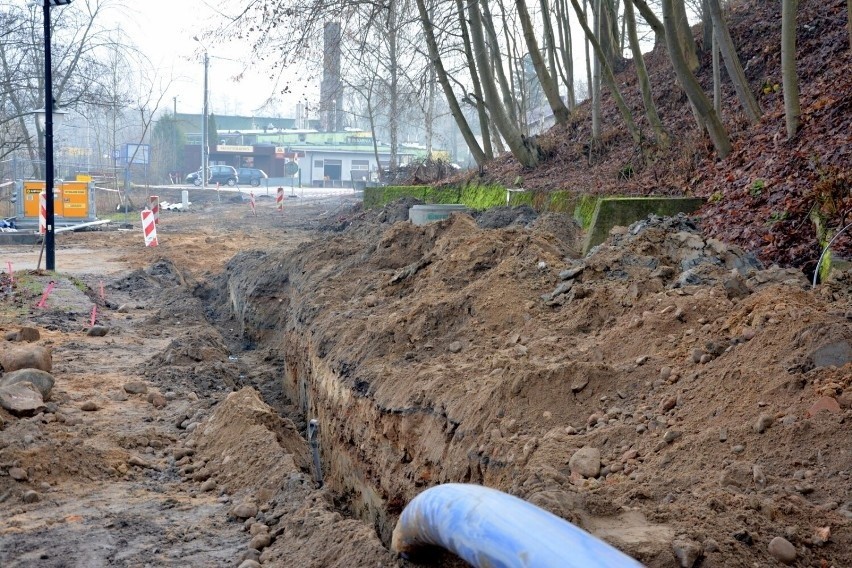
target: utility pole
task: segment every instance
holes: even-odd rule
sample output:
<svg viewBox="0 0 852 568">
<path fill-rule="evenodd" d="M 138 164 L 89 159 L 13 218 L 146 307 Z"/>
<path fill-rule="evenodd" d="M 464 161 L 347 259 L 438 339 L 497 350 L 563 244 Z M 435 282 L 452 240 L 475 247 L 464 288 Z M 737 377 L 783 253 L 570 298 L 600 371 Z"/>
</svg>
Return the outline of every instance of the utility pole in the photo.
<svg viewBox="0 0 852 568">
<path fill-rule="evenodd" d="M 50 7 L 69 4 L 72 0 L 44 0 L 43 9 L 45 89 L 45 190 L 46 227 L 44 239 L 45 257 L 45 266 L 47 271 L 55 271 L 55 226 L 54 203 L 54 161 L 53 157 L 54 143 L 53 136 L 54 106 L 52 77 Z"/>
<path fill-rule="evenodd" d="M 202 144 L 201 148 L 202 152 L 202 189 L 205 190 L 207 185 L 208 173 L 209 147 L 208 138 L 209 138 L 208 127 L 208 70 L 209 58 L 206 48 L 204 54 L 203 107 Z"/>
<path fill-rule="evenodd" d="M 180 162 L 178 136 L 176 112 L 176 106 L 177 96 L 173 96 L 173 131 L 174 155 L 174 172 L 175 178 L 173 183 L 179 183 L 181 174 L 180 169 Z M 170 177 L 171 179 L 171 172 Z"/>
</svg>

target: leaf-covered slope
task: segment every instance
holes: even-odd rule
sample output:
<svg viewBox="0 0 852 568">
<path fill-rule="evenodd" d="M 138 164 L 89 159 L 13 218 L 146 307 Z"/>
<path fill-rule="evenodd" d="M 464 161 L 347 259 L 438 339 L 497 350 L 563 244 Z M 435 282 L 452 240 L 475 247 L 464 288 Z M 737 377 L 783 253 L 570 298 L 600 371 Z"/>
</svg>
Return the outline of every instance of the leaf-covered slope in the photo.
<svg viewBox="0 0 852 568">
<path fill-rule="evenodd" d="M 852 58 L 846 31 L 846 8 L 844 0 L 803 0 L 799 5 L 797 46 L 802 112 L 802 129 L 793 140 L 787 141 L 784 121 L 780 63 L 780 2 L 746 2 L 729 5 L 727 19 L 747 77 L 765 115 L 758 124 L 749 125 L 741 111 L 732 86 L 723 69 L 723 117 L 734 141 L 734 150 L 726 160 L 717 160 L 708 139 L 697 130 L 687 101 L 676 82 L 666 51 L 661 45 L 645 56 L 658 109 L 673 142 L 671 147 L 646 164 L 634 148 L 609 93 L 603 90 L 603 146 L 589 157 L 590 124 L 588 103 L 579 107 L 569 128 L 555 127 L 538 138 L 549 158 L 535 170 L 525 170 L 508 154 L 494 160 L 480 175 L 481 180 L 515 185 L 519 176 L 527 189 L 571 189 L 579 192 L 628 195 L 695 194 L 709 199 L 701 214 L 706 232 L 756 252 L 765 261 L 812 271 L 821 250 L 812 216 L 820 214 L 823 224 L 833 229 L 849 222 L 852 217 Z M 633 66 L 628 64 L 618 76 L 619 85 L 646 137 L 650 135 Z M 713 92 L 710 50 L 702 53 L 699 78 L 707 93 Z M 833 250 L 847 257 L 852 251 L 852 238 L 841 238 Z M 696 38 L 701 48 L 700 29 L 695 27 Z"/>
</svg>

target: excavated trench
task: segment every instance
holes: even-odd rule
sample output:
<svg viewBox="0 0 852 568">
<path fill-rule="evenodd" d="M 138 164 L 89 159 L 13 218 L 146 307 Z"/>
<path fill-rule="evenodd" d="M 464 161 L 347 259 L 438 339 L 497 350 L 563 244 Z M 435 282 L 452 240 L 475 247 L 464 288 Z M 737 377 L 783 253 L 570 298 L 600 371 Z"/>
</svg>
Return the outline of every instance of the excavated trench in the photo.
<svg viewBox="0 0 852 568">
<path fill-rule="evenodd" d="M 721 552 L 710 551 L 725 565 L 740 565 L 738 533 L 750 504 L 741 497 L 757 493 L 751 465 L 759 462 L 781 481 L 791 461 L 810 462 L 799 450 L 831 438 L 840 447 L 849 443 L 834 436 L 836 415 L 809 417 L 810 393 L 803 397 L 797 373 L 809 372 L 836 391 L 845 389 L 841 371 L 814 369 L 825 353 L 851 341 L 847 320 L 848 289 L 815 299 L 800 272 L 759 268 L 743 251 L 703 237 L 685 218 L 653 219 L 611 237 L 608 244 L 579 261 L 572 257 L 575 242 L 550 227 L 483 231 L 467 216 L 455 216 L 448 221 L 420 227 L 404 223 L 344 232 L 303 244 L 294 252 L 256 251 L 235 256 L 212 288 L 207 303 L 221 307 L 219 318 L 271 367 L 273 380 L 299 414 L 298 425 L 317 419 L 324 481 L 339 508 L 371 525 L 386 548 L 401 509 L 425 488 L 454 481 L 481 484 L 521 497 L 599 536 L 649 566 L 676 566 L 672 550 L 682 542 L 727 543 Z M 767 542 L 790 522 L 829 524 L 822 509 L 807 506 L 786 519 L 758 518 L 748 529 Z M 770 399 L 781 424 L 767 432 L 754 430 L 752 413 L 767 406 Z M 831 466 L 845 476 L 844 454 L 824 445 L 816 462 L 831 454 Z M 831 503 L 846 498 L 828 481 L 820 490 Z M 596 455 L 591 469 L 582 471 L 574 456 Z M 774 436 L 788 439 L 781 454 Z M 751 554 L 769 561 L 764 549 Z"/>
<path fill-rule="evenodd" d="M 505 349 L 492 334 L 506 325 L 522 328 L 526 320 L 521 312 L 491 326 L 481 346 L 474 337 L 464 342 L 467 352 L 499 353 L 498 364 L 469 360 L 459 369 L 434 362 L 459 349 L 451 340 L 487 322 L 492 283 L 477 276 L 495 269 L 507 283 L 532 278 L 535 286 L 551 287 L 552 276 L 544 275 L 540 263 L 558 264 L 575 249 L 572 240 L 510 231 L 485 240 L 473 221 L 466 217 L 441 226 L 419 227 L 401 223 L 360 238 L 336 237 L 304 245 L 292 254 L 253 251 L 232 258 L 218 284 L 218 304 L 228 307 L 229 326 L 240 332 L 243 343 L 268 354 L 265 358 L 280 361 L 280 384 L 287 399 L 299 409 L 301 425 L 314 418 L 321 424 L 319 437 L 324 484 L 344 511 L 372 525 L 386 547 L 401 510 L 424 488 L 449 482 L 478 483 L 521 495 L 572 521 L 579 522 L 577 497 L 559 489 L 567 482 L 564 473 L 532 463 L 534 452 L 565 454 L 569 446 L 556 449 L 565 436 L 564 427 L 553 428 L 546 441 L 519 431 L 524 411 L 512 408 L 514 398 L 539 406 L 549 397 L 578 399 L 571 392 L 572 374 L 596 378 L 607 372 L 596 365 L 549 365 L 527 373 L 519 337 L 507 337 Z M 464 273 L 447 282 L 448 288 L 420 302 L 426 291 L 405 288 L 414 276 L 439 257 Z M 572 421 L 582 420 L 595 389 L 590 387 L 570 410 Z M 601 502 L 596 511 L 607 515 L 615 510 Z M 478 242 L 459 245 L 456 255 L 454 242 L 474 239 Z M 398 322 L 388 320 L 388 311 L 404 319 Z M 354 296 L 342 288 L 358 286 Z"/>
<path fill-rule="evenodd" d="M 272 261 L 267 255 L 246 255 L 232 260 L 224 285 L 232 315 L 244 344 L 260 350 L 269 349 L 269 358 L 283 361 L 279 385 L 286 400 L 300 412 L 296 423 L 304 425 L 311 419 L 318 420 L 323 487 L 332 493 L 340 510 L 373 526 L 382 542 L 388 547 L 395 523 L 405 504 L 415 496 L 419 488 L 437 481 L 435 467 L 452 454 L 463 455 L 467 450 L 450 444 L 457 433 L 458 423 L 448 417 L 446 410 L 417 405 L 384 406 L 373 401 L 368 383 L 355 377 L 345 362 L 331 362 L 327 356 L 329 339 L 312 332 L 304 319 L 305 313 L 299 309 L 299 294 L 278 271 L 265 282 L 256 281 L 260 266 Z M 465 467 L 463 472 L 444 470 L 439 478 L 443 481 L 482 481 L 483 466 L 475 456 L 473 469 Z"/>
</svg>

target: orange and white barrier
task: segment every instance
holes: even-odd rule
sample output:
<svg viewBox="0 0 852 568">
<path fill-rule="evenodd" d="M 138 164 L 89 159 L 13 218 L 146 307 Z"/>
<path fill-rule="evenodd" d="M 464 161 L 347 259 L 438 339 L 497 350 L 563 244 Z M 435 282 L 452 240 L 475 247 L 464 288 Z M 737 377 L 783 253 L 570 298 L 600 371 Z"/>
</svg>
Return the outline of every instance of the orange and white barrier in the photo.
<svg viewBox="0 0 852 568">
<path fill-rule="evenodd" d="M 39 195 L 39 234 L 46 234 L 46 219 L 47 215 L 46 206 L 46 193 L 42 191 Z"/>
<path fill-rule="evenodd" d="M 256 200 L 253 191 L 251 191 L 250 194 L 250 206 L 252 210 L 253 215 L 257 217 L 256 206 Z"/>
<path fill-rule="evenodd" d="M 155 220 L 153 213 L 151 210 L 146 209 L 141 211 L 142 226 L 143 230 L 145 246 L 157 246 L 158 244 Z"/>
<path fill-rule="evenodd" d="M 284 196 L 284 191 L 283 187 L 278 187 L 277 190 L 276 202 L 277 204 L 277 210 L 283 214 Z"/>
<path fill-rule="evenodd" d="M 149 195 L 149 208 L 152 212 L 154 216 L 154 223 L 158 225 L 159 221 L 160 206 L 159 197 L 156 195 Z"/>
</svg>

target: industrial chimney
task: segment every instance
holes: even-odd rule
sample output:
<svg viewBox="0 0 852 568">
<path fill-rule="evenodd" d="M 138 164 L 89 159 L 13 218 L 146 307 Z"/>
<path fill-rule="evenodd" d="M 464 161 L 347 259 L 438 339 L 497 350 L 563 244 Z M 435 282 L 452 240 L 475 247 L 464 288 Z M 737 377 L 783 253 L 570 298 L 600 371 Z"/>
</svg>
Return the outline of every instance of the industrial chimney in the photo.
<svg viewBox="0 0 852 568">
<path fill-rule="evenodd" d="M 344 128 L 343 113 L 343 89 L 340 78 L 341 44 L 341 27 L 339 22 L 327 22 L 324 27 L 323 77 L 321 82 L 320 103 L 320 117 L 322 129 L 328 132 L 340 131 Z"/>
</svg>

